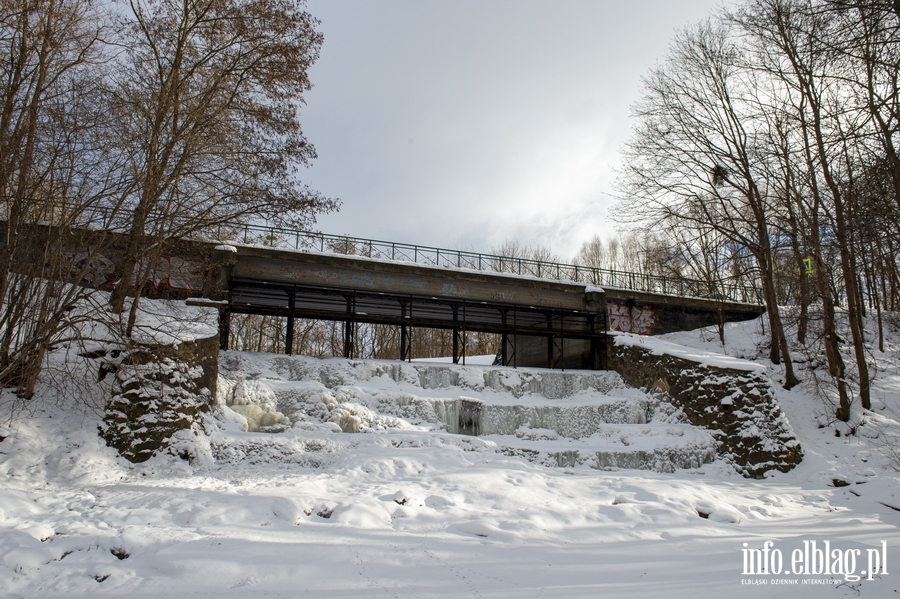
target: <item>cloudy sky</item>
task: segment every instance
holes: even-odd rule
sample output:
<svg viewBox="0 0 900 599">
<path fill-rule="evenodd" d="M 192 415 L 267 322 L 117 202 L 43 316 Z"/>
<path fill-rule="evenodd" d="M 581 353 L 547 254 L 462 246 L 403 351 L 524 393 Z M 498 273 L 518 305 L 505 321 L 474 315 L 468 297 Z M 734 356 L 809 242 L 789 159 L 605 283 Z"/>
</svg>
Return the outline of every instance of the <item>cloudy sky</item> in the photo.
<svg viewBox="0 0 900 599">
<path fill-rule="evenodd" d="M 639 96 L 641 76 L 663 57 L 675 30 L 703 18 L 722 3 L 715 0 L 308 0 L 308 10 L 320 20 L 325 39 L 320 59 L 310 72 L 314 88 L 307 96 L 302 118 L 307 136 L 316 147 L 320 158 L 302 175 L 309 184 L 326 195 L 343 199 L 341 211 L 320 218 L 317 227 L 322 232 L 485 252 L 509 238 L 526 245 L 547 245 L 566 260 L 593 234 L 612 235 L 616 227 L 609 221 L 618 152 L 631 132 L 630 107 Z"/>
</svg>

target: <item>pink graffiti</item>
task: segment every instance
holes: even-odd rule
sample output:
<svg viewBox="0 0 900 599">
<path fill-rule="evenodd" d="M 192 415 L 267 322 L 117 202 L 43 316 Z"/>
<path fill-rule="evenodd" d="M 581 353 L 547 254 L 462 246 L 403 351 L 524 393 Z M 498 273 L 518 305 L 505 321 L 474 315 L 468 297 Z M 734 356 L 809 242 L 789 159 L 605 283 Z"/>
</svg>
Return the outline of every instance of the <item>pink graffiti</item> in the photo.
<svg viewBox="0 0 900 599">
<path fill-rule="evenodd" d="M 642 307 L 629 307 L 627 304 L 608 304 L 608 328 L 615 331 L 628 332 L 645 335 L 650 334 L 652 328 L 656 323 L 657 318 L 652 309 L 648 306 Z"/>
<path fill-rule="evenodd" d="M 205 266 L 202 262 L 186 260 L 178 257 L 162 257 L 157 260 L 150 272 L 148 283 L 157 291 L 167 289 L 171 290 L 197 292 L 202 291 L 205 272 Z M 110 288 L 117 282 L 114 260 L 105 255 L 87 248 L 86 250 L 71 249 L 64 258 L 69 270 L 69 280 L 81 280 L 86 285 L 96 288 Z M 145 265 L 137 265 L 135 272 L 146 269 Z M 134 285 L 136 275 L 132 274 L 130 284 Z"/>
</svg>

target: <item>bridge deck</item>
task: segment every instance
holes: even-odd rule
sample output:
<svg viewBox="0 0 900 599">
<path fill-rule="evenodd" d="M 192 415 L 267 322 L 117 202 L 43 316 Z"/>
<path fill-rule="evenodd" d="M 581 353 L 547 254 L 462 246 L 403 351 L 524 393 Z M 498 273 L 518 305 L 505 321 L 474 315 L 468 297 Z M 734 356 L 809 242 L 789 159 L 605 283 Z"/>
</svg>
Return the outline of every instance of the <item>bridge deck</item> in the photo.
<svg viewBox="0 0 900 599">
<path fill-rule="evenodd" d="M 257 246 L 242 245 L 231 250 L 219 250 L 218 262 L 228 265 L 219 285 L 227 283 L 228 310 L 232 313 L 266 314 L 286 317 L 288 321 L 287 348 L 291 347 L 294 318 L 308 318 L 356 323 L 387 324 L 401 327 L 401 356 L 407 357 L 409 326 L 454 330 L 454 345 L 458 347 L 458 336 L 467 331 L 500 334 L 504 363 L 515 362 L 514 350 L 518 336 L 542 337 L 548 340 L 547 365 L 554 365 L 553 342 L 558 348 L 564 339 L 587 341 L 587 367 L 599 361 L 599 355 L 590 355 L 592 346 L 598 352 L 605 335 L 605 303 L 601 292 L 592 292 L 584 285 L 425 266 L 406 263 L 304 252 L 287 251 Z M 345 355 L 352 354 L 349 336 L 345 341 Z"/>
<path fill-rule="evenodd" d="M 603 287 L 612 287 L 648 293 L 695 298 L 714 297 L 733 302 L 757 305 L 763 304 L 762 290 L 757 287 L 725 281 L 704 281 L 682 277 L 669 277 L 599 268 L 583 265 L 505 256 L 394 242 L 246 224 L 221 229 L 217 238 L 236 238 L 246 243 L 314 252 L 411 262 L 425 266 L 445 267 L 534 277 L 551 280 L 569 281 Z"/>
</svg>

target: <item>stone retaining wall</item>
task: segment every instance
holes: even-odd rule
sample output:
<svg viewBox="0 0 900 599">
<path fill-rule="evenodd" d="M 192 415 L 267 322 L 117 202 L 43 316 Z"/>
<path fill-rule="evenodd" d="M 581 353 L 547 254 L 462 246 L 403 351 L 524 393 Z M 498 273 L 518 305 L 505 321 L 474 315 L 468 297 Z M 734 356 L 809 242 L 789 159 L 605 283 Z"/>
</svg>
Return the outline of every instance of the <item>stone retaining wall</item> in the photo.
<svg viewBox="0 0 900 599">
<path fill-rule="evenodd" d="M 617 340 L 617 335 L 611 335 L 608 342 L 608 368 L 618 372 L 628 384 L 648 390 L 656 390 L 666 395 L 668 400 L 682 410 L 692 424 L 710 429 L 717 436 L 720 454 L 733 463 L 736 469 L 747 477 L 760 478 L 769 470 L 789 471 L 802 461 L 802 451 L 790 425 L 777 403 L 770 381 L 758 372 L 704 365 L 698 362 L 666 354 L 657 354 L 646 348 Z"/>
<path fill-rule="evenodd" d="M 107 404 L 101 432 L 108 445 L 117 449 L 122 456 L 135 463 L 145 461 L 171 444 L 174 436 L 181 431 L 187 431 L 199 426 L 201 415 L 210 411 L 214 402 L 218 372 L 218 335 L 209 338 L 172 345 L 144 345 L 132 349 L 115 368 L 114 392 Z"/>
</svg>

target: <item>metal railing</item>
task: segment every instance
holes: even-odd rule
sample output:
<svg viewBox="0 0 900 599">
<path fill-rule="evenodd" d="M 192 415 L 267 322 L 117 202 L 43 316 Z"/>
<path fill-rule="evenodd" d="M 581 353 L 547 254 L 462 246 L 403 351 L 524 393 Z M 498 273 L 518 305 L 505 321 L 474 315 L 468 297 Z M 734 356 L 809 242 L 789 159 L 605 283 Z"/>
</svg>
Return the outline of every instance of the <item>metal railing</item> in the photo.
<svg viewBox="0 0 900 599">
<path fill-rule="evenodd" d="M 760 305 L 764 304 L 762 290 L 758 287 L 722 282 L 712 282 L 682 277 L 671 277 L 597 268 L 583 265 L 553 262 L 353 237 L 241 223 L 236 223 L 197 230 L 193 224 L 184 228 L 192 231 L 190 238 L 241 243 L 409 262 L 423 265 L 529 276 L 544 279 L 579 282 L 605 288 L 614 288 L 695 298 L 703 298 Z M 69 226 L 120 231 L 128 230 L 128 210 L 113 212 L 108 207 L 87 207 L 66 210 L 65 224 Z M 166 229 L 182 225 L 177 217 L 153 213 L 148 217 L 148 224 Z M 52 212 L 27 219 L 53 225 L 55 219 Z"/>
<path fill-rule="evenodd" d="M 603 287 L 619 288 L 644 292 L 763 305 L 762 290 L 757 287 L 719 282 L 714 283 L 681 277 L 669 277 L 605 269 L 573 264 L 553 262 L 401 243 L 255 225 L 245 224 L 218 228 L 217 240 L 318 252 L 409 262 L 431 266 L 510 274 L 562 281 L 571 281 Z"/>
</svg>

